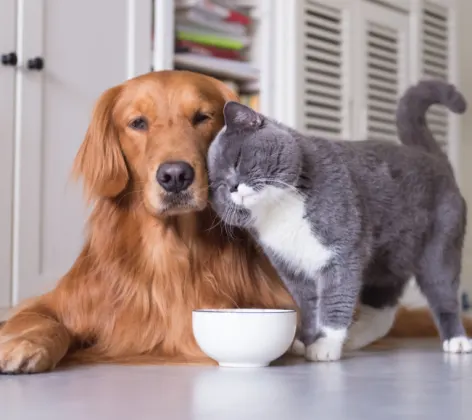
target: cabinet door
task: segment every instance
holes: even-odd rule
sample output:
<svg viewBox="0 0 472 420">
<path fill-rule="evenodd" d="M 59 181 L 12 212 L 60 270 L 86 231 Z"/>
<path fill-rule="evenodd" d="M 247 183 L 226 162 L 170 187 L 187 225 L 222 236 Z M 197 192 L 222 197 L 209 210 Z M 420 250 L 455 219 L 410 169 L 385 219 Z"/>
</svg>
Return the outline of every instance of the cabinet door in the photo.
<svg viewBox="0 0 472 420">
<path fill-rule="evenodd" d="M 1 193 L 0 208 L 0 308 L 5 308 L 10 305 L 11 291 L 11 261 L 12 227 L 13 187 L 14 132 L 15 80 L 16 67 L 12 65 L 0 65 L 0 124 L 1 142 L 0 165 L 0 189 Z M 9 54 L 16 51 L 16 0 L 3 0 L 0 4 L 0 55 Z"/>
<path fill-rule="evenodd" d="M 408 29 L 409 23 L 408 14 L 375 4 L 361 2 L 356 23 L 357 42 L 356 55 L 356 81 L 354 97 L 357 104 L 354 108 L 359 114 L 354 116 L 356 138 L 370 138 L 382 140 L 397 140 L 397 134 L 395 117 L 398 98 L 405 90 L 409 81 L 409 70 Z"/>
<path fill-rule="evenodd" d="M 352 67 L 350 62 L 352 10 L 352 0 L 305 0 L 294 2 L 279 0 L 280 9 L 277 14 L 279 21 L 276 26 L 278 63 L 275 70 L 277 91 L 274 93 L 275 101 L 280 109 L 276 115 L 277 118 L 297 128 L 307 134 L 316 135 L 334 139 L 349 138 L 351 134 L 350 112 Z"/>
<path fill-rule="evenodd" d="M 136 74 L 149 71 L 151 55 L 151 2 L 147 0 L 88 0 L 74 1 L 52 0 L 23 1 L 20 19 L 22 68 L 19 74 L 18 113 L 19 139 L 17 162 L 18 163 L 15 208 L 15 249 L 13 275 L 13 297 L 15 302 L 46 291 L 68 270 L 78 254 L 83 242 L 83 233 L 87 210 L 83 204 L 81 187 L 70 181 L 70 172 L 73 160 L 85 133 L 94 103 L 102 91 Z M 27 60 L 36 57 L 44 58 L 44 69 L 40 71 L 26 69 Z"/>
<path fill-rule="evenodd" d="M 420 22 L 421 33 L 419 46 L 420 46 L 419 56 L 421 57 L 421 73 L 424 78 L 431 78 L 447 80 L 454 82 L 453 60 L 453 47 L 451 25 L 451 10 L 445 7 L 428 2 L 424 2 L 424 6 L 421 11 Z M 443 150 L 450 155 L 454 164 L 458 156 L 457 151 L 453 147 L 457 145 L 454 140 L 457 136 L 455 129 L 457 116 L 449 112 L 444 106 L 437 105 L 432 107 L 427 114 L 427 118 L 428 124 L 436 139 L 440 144 Z"/>
</svg>

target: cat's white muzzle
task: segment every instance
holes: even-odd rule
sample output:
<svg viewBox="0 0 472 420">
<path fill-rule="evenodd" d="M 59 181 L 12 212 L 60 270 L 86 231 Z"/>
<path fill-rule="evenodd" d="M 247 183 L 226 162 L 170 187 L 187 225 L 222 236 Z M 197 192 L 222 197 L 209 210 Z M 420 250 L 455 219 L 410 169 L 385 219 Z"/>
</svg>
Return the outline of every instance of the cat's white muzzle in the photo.
<svg viewBox="0 0 472 420">
<path fill-rule="evenodd" d="M 237 205 L 244 207 L 249 207 L 256 203 L 258 193 L 254 189 L 250 187 L 245 184 L 240 184 L 235 191 L 230 193 L 231 200 Z"/>
</svg>

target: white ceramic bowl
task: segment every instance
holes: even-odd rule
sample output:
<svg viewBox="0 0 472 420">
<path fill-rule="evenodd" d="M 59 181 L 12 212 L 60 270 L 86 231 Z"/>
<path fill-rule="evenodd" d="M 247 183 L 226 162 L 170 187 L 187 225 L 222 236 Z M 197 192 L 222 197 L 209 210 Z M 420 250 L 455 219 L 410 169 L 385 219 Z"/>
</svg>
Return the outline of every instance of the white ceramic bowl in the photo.
<svg viewBox="0 0 472 420">
<path fill-rule="evenodd" d="M 248 309 L 208 310 L 203 309 L 193 311 L 193 331 L 197 342 L 203 352 L 216 361 L 223 367 L 262 367 L 267 366 L 273 361 L 283 355 L 289 348 L 293 341 L 296 330 L 297 316 L 295 310 L 263 309 Z"/>
</svg>

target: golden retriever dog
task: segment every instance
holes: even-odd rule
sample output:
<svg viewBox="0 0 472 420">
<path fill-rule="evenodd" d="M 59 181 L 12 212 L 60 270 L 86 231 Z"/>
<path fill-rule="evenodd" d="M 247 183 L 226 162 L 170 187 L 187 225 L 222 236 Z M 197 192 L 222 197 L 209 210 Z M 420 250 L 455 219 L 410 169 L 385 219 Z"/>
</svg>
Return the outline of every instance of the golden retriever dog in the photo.
<svg viewBox="0 0 472 420">
<path fill-rule="evenodd" d="M 267 307 L 279 308 L 294 307 L 293 302 L 268 262 L 246 235 L 239 231 L 225 232 L 208 205 L 206 154 L 211 140 L 223 126 L 222 110 L 225 101 L 238 99 L 226 85 L 210 77 L 184 71 L 163 71 L 144 75 L 107 90 L 98 100 L 86 135 L 75 161 L 75 174 L 83 178 L 87 197 L 94 203 L 84 247 L 71 269 L 59 282 L 54 290 L 25 304 L 0 329 L 0 371 L 6 373 L 39 372 L 51 369 L 65 358 L 87 361 L 197 362 L 205 359 L 194 340 L 191 327 L 191 311 L 196 308 Z"/>
<path fill-rule="evenodd" d="M 196 345 L 191 329 L 191 312 L 197 308 L 229 308 L 236 307 L 293 308 L 294 304 L 269 262 L 245 233 L 237 230 L 225 231 L 208 204 L 206 155 L 210 142 L 223 125 L 222 109 L 225 101 L 238 99 L 224 84 L 210 77 L 183 71 L 161 71 L 141 76 L 105 91 L 97 102 L 87 133 L 75 161 L 75 174 L 83 179 L 87 197 L 94 205 L 83 250 L 69 271 L 52 291 L 23 304 L 0 330 L 0 373 L 30 373 L 50 370 L 60 362 L 177 363 L 209 362 Z M 414 313 L 409 313 L 394 330 L 401 335 L 407 335 L 400 325 L 413 325 Z M 433 324 L 430 316 L 421 312 L 423 325 L 429 333 Z"/>
</svg>

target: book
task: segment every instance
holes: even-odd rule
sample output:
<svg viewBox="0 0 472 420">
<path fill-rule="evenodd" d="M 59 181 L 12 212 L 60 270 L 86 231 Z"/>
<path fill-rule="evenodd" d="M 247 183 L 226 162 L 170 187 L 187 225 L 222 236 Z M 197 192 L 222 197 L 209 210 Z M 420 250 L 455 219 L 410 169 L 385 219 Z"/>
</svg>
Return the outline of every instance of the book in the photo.
<svg viewBox="0 0 472 420">
<path fill-rule="evenodd" d="M 238 23 L 227 22 L 206 12 L 199 9 L 187 9 L 176 11 L 176 23 L 190 26 L 194 25 L 203 29 L 208 29 L 215 32 L 221 32 L 229 35 L 242 36 L 246 34 L 246 27 Z"/>
<path fill-rule="evenodd" d="M 185 40 L 207 45 L 212 45 L 216 47 L 239 50 L 244 48 L 252 42 L 249 36 L 241 36 L 227 35 L 212 31 L 208 31 L 201 29 L 177 23 L 176 26 L 176 34 L 178 40 Z"/>
<path fill-rule="evenodd" d="M 178 9 L 191 7 L 200 9 L 212 14 L 228 22 L 232 22 L 239 23 L 243 25 L 249 25 L 251 22 L 251 18 L 248 16 L 240 12 L 229 7 L 218 4 L 216 2 L 209 0 L 175 0 L 175 4 Z"/>
<path fill-rule="evenodd" d="M 204 56 L 196 54 L 186 53 L 179 53 L 174 55 L 174 63 L 177 68 L 186 69 L 212 75 L 217 77 L 239 81 L 253 81 L 259 79 L 259 70 L 253 67 L 250 63 L 213 57 Z"/>
<path fill-rule="evenodd" d="M 243 57 L 240 51 L 237 50 L 220 48 L 209 45 L 205 45 L 197 43 L 192 41 L 184 40 L 177 40 L 175 45 L 177 53 L 192 53 L 201 55 L 210 56 L 232 60 L 243 61 Z"/>
</svg>

